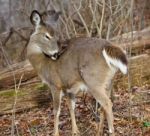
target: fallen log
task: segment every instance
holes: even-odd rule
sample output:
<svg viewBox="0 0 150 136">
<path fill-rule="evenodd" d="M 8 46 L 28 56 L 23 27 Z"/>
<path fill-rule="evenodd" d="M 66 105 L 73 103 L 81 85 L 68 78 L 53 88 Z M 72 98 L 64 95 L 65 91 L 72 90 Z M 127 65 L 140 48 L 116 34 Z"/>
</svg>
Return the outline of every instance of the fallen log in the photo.
<svg viewBox="0 0 150 136">
<path fill-rule="evenodd" d="M 9 68 L 6 68 L 0 72 L 0 89 L 3 88 L 8 88 L 13 85 L 17 85 L 20 82 L 24 82 L 29 80 L 35 77 L 37 77 L 37 75 L 30 63 L 27 61 L 25 61 L 20 63 L 14 64 L 9 66 Z"/>
<path fill-rule="evenodd" d="M 26 86 L 26 87 L 15 90 L 16 89 L 11 89 L 0 91 L 0 116 L 6 114 L 8 114 L 14 112 L 23 112 L 33 108 L 39 107 L 44 103 L 45 106 L 49 106 L 49 102 L 52 101 L 51 95 L 50 91 L 49 91 L 47 86 L 45 86 L 40 83 L 35 83 L 37 84 L 32 85 L 29 87 Z"/>
<path fill-rule="evenodd" d="M 117 44 L 118 45 L 121 47 L 123 47 L 125 49 L 129 50 L 131 47 L 131 55 L 133 56 L 138 55 L 144 53 L 149 53 L 148 49 L 149 51 L 150 49 L 150 36 L 149 39 L 142 39 L 136 40 L 132 42 L 129 42 Z"/>
<path fill-rule="evenodd" d="M 150 49 L 150 27 L 146 28 L 140 31 L 135 31 L 123 34 L 119 36 L 117 36 L 111 39 L 111 42 L 121 47 L 124 47 L 122 48 L 129 50 L 127 49 L 131 48 L 131 55 L 135 55 L 133 56 L 138 55 L 146 52 L 148 51 L 145 51 Z"/>
<path fill-rule="evenodd" d="M 123 34 L 112 38 L 111 41 L 117 43 L 125 43 L 131 41 L 129 42 L 139 40 L 141 39 L 146 40 L 150 38 L 150 27 L 148 27 L 140 31 L 136 31 L 125 33 Z"/>
<path fill-rule="evenodd" d="M 150 84 L 150 55 L 147 54 L 143 54 L 138 56 L 132 57 L 129 61 L 129 68 L 130 82 L 127 80 L 129 80 L 127 75 L 122 75 L 119 71 L 116 75 L 116 77 L 114 81 L 114 88 L 124 88 L 128 89 L 128 83 L 130 83 L 131 87 L 136 86 L 149 86 Z"/>
</svg>

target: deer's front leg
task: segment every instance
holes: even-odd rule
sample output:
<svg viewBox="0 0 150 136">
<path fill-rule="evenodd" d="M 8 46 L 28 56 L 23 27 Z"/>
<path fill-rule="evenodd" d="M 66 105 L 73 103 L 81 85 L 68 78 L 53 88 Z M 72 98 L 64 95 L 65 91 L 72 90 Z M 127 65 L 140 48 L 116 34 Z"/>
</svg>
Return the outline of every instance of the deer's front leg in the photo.
<svg viewBox="0 0 150 136">
<path fill-rule="evenodd" d="M 62 91 L 60 90 L 52 89 L 54 90 L 50 90 L 52 91 L 53 100 L 53 104 L 54 108 L 53 106 L 54 114 L 54 136 L 59 136 L 59 119 L 60 111 L 61 101 L 62 95 Z"/>
<path fill-rule="evenodd" d="M 74 109 L 75 111 L 75 95 L 72 93 L 68 93 L 67 96 L 67 101 L 70 113 L 71 117 L 72 125 L 72 136 L 78 136 L 80 134 L 78 128 L 76 124 L 75 114 Z"/>
</svg>

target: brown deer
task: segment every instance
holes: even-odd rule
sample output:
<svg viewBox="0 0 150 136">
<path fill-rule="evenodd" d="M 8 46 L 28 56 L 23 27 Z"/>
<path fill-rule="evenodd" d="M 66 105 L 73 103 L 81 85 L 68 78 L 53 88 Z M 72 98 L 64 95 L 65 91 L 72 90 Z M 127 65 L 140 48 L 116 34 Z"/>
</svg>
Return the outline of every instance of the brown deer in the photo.
<svg viewBox="0 0 150 136">
<path fill-rule="evenodd" d="M 62 54 L 61 54 L 59 58 L 56 57 L 59 52 L 59 47 L 56 40 L 52 34 L 52 30 L 45 25 L 42 19 L 41 15 L 38 11 L 34 10 L 31 14 L 31 22 L 34 26 L 35 30 L 31 36 L 27 49 L 27 55 L 30 62 L 42 80 L 44 82 L 48 85 L 51 91 L 53 97 L 54 111 L 54 136 L 59 136 L 59 130 L 58 130 L 60 110 L 61 99 L 64 93 L 66 94 L 68 99 L 68 104 L 71 116 L 72 122 L 72 135 L 78 135 L 79 131 L 76 123 L 74 110 L 75 108 L 75 101 L 74 99 L 76 94 L 81 90 L 90 92 L 93 96 L 101 105 L 105 113 L 108 124 L 109 131 L 110 135 L 114 135 L 113 118 L 112 107 L 112 103 L 109 97 L 110 93 L 108 93 L 107 88 L 109 88 L 110 83 L 113 78 L 115 73 L 119 70 L 124 74 L 128 73 L 127 72 L 127 59 L 125 54 L 123 50 L 118 47 L 113 45 L 107 41 L 103 39 L 95 38 L 75 38 L 69 40 L 67 50 Z"/>
</svg>

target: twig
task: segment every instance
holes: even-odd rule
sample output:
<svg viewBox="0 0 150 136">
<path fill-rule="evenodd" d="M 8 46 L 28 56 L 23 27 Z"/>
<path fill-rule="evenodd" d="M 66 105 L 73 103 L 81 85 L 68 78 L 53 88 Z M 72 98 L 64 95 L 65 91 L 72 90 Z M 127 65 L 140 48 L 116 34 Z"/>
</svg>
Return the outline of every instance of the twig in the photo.
<svg viewBox="0 0 150 136">
<path fill-rule="evenodd" d="M 131 96 L 132 98 L 131 84 L 131 74 L 129 70 L 130 64 L 130 60 L 129 58 L 128 69 L 128 83 L 129 97 L 129 110 L 130 120 L 132 123 L 132 115 L 131 111 L 132 107 L 132 100 Z M 130 13 L 131 27 L 131 32 L 133 32 L 133 12 L 134 0 L 131 1 Z M 132 47 L 133 39 L 133 33 L 131 33 L 131 46 L 129 47 L 129 51 L 128 58 L 132 57 L 131 56 Z"/>
<path fill-rule="evenodd" d="M 84 25 L 79 21 L 75 19 L 73 19 L 73 22 L 80 26 L 80 27 L 84 27 Z"/>
<path fill-rule="evenodd" d="M 93 18 L 91 25 L 91 33 L 93 29 L 93 24 L 95 23 L 98 34 L 99 35 L 100 35 L 100 31 L 96 17 L 97 4 L 97 0 L 95 2 L 94 10 L 93 11 L 92 4 L 91 0 L 90 0 L 89 5 Z"/>
<path fill-rule="evenodd" d="M 65 21 L 64 21 L 62 17 L 60 17 L 61 20 L 64 25 L 66 30 L 67 38 L 70 39 L 70 35 L 68 29 L 68 28 Z"/>
<path fill-rule="evenodd" d="M 103 23 L 105 10 L 105 0 L 103 0 L 103 5 L 102 12 L 102 16 L 100 21 L 100 25 L 99 29 L 100 29 L 99 33 L 99 37 L 102 37 L 102 33 Z"/>
<path fill-rule="evenodd" d="M 8 35 L 4 41 L 2 45 L 6 46 L 6 44 L 12 35 L 13 33 L 12 29 L 10 29 L 10 31 Z"/>
<path fill-rule="evenodd" d="M 16 114 L 15 116 L 16 112 L 16 106 L 18 97 L 18 93 L 21 83 L 22 79 L 24 74 L 22 75 L 21 75 L 17 89 L 15 84 L 15 97 L 12 111 L 12 121 L 11 132 L 11 136 L 14 136 L 15 131 L 13 130 L 16 128 L 14 128 L 16 125 L 15 121 L 16 119 Z"/>
<path fill-rule="evenodd" d="M 82 0 L 80 0 L 80 4 L 78 8 L 77 8 L 75 3 L 73 3 L 73 6 L 77 13 L 83 24 L 86 31 L 88 37 L 90 37 L 90 33 L 88 29 L 87 25 L 80 12 L 79 13 L 80 8 L 81 10 Z"/>
<path fill-rule="evenodd" d="M 16 34 L 22 38 L 23 40 L 28 41 L 30 39 L 25 37 L 16 30 L 13 28 L 12 27 L 12 32 L 16 33 Z"/>
<path fill-rule="evenodd" d="M 77 33 L 76 28 L 74 23 L 74 19 L 73 21 L 72 18 L 69 16 L 70 21 L 73 27 L 73 28 L 75 35 L 76 37 L 77 35 Z"/>
<path fill-rule="evenodd" d="M 109 40 L 111 28 L 112 20 L 112 5 L 111 0 L 109 0 L 110 6 L 110 14 L 109 19 L 107 32 L 106 37 L 107 40 Z"/>
<path fill-rule="evenodd" d="M 88 127 L 81 135 L 82 136 L 89 131 L 92 127 L 92 126 Z"/>
</svg>

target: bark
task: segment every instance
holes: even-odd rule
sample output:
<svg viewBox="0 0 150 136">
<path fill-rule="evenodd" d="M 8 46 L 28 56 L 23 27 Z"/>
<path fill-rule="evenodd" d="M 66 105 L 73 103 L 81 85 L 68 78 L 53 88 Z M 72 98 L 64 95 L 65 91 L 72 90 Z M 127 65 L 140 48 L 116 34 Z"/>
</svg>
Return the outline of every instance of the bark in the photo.
<svg viewBox="0 0 150 136">
<path fill-rule="evenodd" d="M 37 83 L 29 87 L 26 86 L 25 88 L 18 89 L 16 93 L 15 89 L 11 89 L 0 91 L 0 115 L 2 115 L 12 113 L 13 109 L 16 112 L 23 112 L 33 108 L 39 107 L 43 105 L 43 102 L 45 106 L 49 106 L 49 102 L 52 100 L 50 92 L 47 87 L 45 87 L 39 83 L 37 85 Z M 14 105 L 15 103 L 15 107 L 14 109 Z"/>
<path fill-rule="evenodd" d="M 21 82 L 25 82 L 37 76 L 37 75 L 33 68 L 28 61 L 26 61 L 12 65 L 8 68 L 5 69 L 0 72 L 0 89 L 2 88 L 6 88 L 16 85 L 20 82 L 23 83 Z"/>
<path fill-rule="evenodd" d="M 130 40 L 133 39 L 133 41 L 141 39 L 149 39 L 150 37 L 150 27 L 148 27 L 140 31 L 136 31 L 125 33 L 123 34 L 112 38 L 111 41 L 117 43 L 115 42 L 119 43 L 132 41 Z"/>
<path fill-rule="evenodd" d="M 123 49 L 127 49 L 131 48 L 131 54 L 134 55 L 138 55 L 146 52 L 146 53 L 148 52 L 149 54 L 150 44 L 150 27 L 148 27 L 141 31 L 134 31 L 132 34 L 131 32 L 123 34 L 119 36 L 115 37 L 111 39 L 111 42 L 119 46 L 125 48 Z"/>
</svg>

